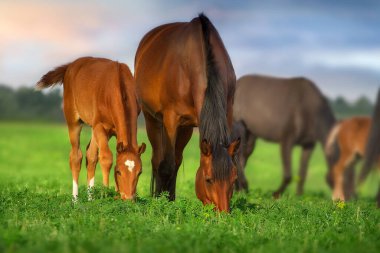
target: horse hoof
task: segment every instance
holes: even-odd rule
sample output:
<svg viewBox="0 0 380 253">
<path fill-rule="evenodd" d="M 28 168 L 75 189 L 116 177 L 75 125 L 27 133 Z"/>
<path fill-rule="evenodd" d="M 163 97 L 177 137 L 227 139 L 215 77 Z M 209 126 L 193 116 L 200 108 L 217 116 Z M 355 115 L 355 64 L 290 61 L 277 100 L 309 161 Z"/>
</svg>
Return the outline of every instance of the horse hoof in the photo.
<svg viewBox="0 0 380 253">
<path fill-rule="evenodd" d="M 341 196 L 332 196 L 332 200 L 335 201 L 340 201 L 344 202 L 345 200 L 345 198 Z"/>
<path fill-rule="evenodd" d="M 272 195 L 274 199 L 279 199 L 281 195 L 279 192 L 274 192 Z"/>
</svg>

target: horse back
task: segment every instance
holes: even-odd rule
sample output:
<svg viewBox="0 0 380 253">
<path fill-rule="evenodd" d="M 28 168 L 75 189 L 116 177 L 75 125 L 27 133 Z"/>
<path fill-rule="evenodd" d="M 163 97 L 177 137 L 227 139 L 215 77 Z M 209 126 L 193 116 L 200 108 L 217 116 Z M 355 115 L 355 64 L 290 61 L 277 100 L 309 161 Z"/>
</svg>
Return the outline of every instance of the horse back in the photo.
<svg viewBox="0 0 380 253">
<path fill-rule="evenodd" d="M 176 114 L 189 119 L 190 123 L 197 126 L 204 99 L 204 95 L 207 85 L 206 60 L 207 56 L 205 50 L 201 25 L 199 19 L 195 18 L 191 22 L 175 23 L 163 25 L 156 28 L 146 34 L 140 43 L 135 58 L 135 75 L 137 86 L 137 90 L 142 103 L 143 109 L 149 112 L 154 116 L 168 110 L 175 111 Z M 230 73 L 232 68 L 228 55 L 216 30 L 211 32 L 211 42 L 214 47 L 215 61 L 221 73 Z M 223 83 L 228 84 L 227 79 L 232 79 L 236 76 L 221 75 L 223 79 Z M 230 94 L 228 86 L 224 86 L 226 97 Z M 233 95 L 229 95 L 232 105 Z"/>
<path fill-rule="evenodd" d="M 320 92 L 312 82 L 307 79 L 302 77 L 290 78 L 279 78 L 255 75 L 244 76 L 238 80 L 235 96 L 234 113 L 234 119 L 244 121 L 250 131 L 259 137 L 272 141 L 279 142 L 285 137 L 291 136 L 298 142 L 307 142 L 317 138 L 318 134 L 316 128 L 320 115 L 321 110 L 325 107 L 326 101 Z"/>
<path fill-rule="evenodd" d="M 124 113 L 123 99 L 125 100 L 127 93 L 135 88 L 132 75 L 129 69 L 126 65 L 108 59 L 100 58 L 84 57 L 72 62 L 69 66 L 64 77 L 64 109 L 77 113 L 79 118 L 86 123 L 92 126 L 98 121 L 102 121 L 105 125 L 113 126 L 113 116 L 116 114 Z M 120 81 L 122 77 L 123 82 Z"/>
</svg>

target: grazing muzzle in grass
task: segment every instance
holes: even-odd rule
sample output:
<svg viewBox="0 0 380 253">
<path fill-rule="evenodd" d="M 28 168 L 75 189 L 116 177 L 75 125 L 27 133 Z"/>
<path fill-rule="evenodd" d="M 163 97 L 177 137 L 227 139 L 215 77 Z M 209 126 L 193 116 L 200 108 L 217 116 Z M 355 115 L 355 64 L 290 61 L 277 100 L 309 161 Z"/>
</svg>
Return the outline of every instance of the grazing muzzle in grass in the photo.
<svg viewBox="0 0 380 253">
<path fill-rule="evenodd" d="M 229 212 L 230 210 L 230 200 L 232 197 L 234 184 L 237 178 L 237 169 L 233 159 L 240 145 L 240 138 L 230 144 L 227 148 L 222 146 L 218 148 L 213 149 L 211 145 L 205 140 L 202 141 L 201 146 L 201 158 L 200 167 L 197 172 L 196 179 L 196 191 L 197 197 L 201 200 L 203 204 L 215 204 L 215 210 Z M 223 173 L 219 172 L 223 169 Z"/>
<path fill-rule="evenodd" d="M 135 198 L 137 185 L 139 177 L 142 172 L 142 168 L 141 155 L 145 150 L 146 146 L 144 142 L 138 149 L 137 151 L 130 150 L 118 144 L 117 151 L 118 152 L 117 159 L 117 164 L 115 167 L 114 177 L 115 176 L 116 189 L 120 194 L 121 200 L 134 200 Z"/>
</svg>

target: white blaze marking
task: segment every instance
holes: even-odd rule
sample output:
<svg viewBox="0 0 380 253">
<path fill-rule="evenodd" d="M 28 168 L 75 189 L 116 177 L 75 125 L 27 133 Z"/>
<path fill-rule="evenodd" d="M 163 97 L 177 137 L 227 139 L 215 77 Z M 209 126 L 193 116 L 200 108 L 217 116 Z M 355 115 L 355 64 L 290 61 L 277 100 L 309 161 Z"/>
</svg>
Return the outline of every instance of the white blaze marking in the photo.
<svg viewBox="0 0 380 253">
<path fill-rule="evenodd" d="M 94 187 L 94 178 L 95 177 L 91 178 L 89 182 L 89 186 L 90 188 Z"/>
<path fill-rule="evenodd" d="M 135 162 L 131 160 L 126 160 L 125 164 L 128 168 L 129 171 L 132 172 L 135 166 Z"/>
<path fill-rule="evenodd" d="M 73 181 L 73 193 L 72 194 L 74 199 L 76 200 L 78 196 L 78 186 L 77 181 L 76 183 L 74 179 Z"/>
</svg>

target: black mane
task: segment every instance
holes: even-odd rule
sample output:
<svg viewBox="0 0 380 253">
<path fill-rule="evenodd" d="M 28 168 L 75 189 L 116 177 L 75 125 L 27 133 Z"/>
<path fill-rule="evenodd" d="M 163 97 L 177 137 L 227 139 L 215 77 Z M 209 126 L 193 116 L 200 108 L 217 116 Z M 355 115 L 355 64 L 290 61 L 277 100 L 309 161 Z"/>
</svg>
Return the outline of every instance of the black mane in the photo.
<svg viewBox="0 0 380 253">
<path fill-rule="evenodd" d="M 220 77 L 220 73 L 215 62 L 215 58 L 210 41 L 210 36 L 211 32 L 216 31 L 214 27 L 208 18 L 204 14 L 200 14 L 199 17 L 202 27 L 203 36 L 206 59 L 207 87 L 205 93 L 204 101 L 200 118 L 200 135 L 201 141 L 205 139 L 211 144 L 213 159 L 213 174 L 216 179 L 225 179 L 231 174 L 231 160 L 227 152 L 226 148 L 230 143 L 229 129 L 227 122 L 227 103 L 224 88 Z"/>
</svg>

